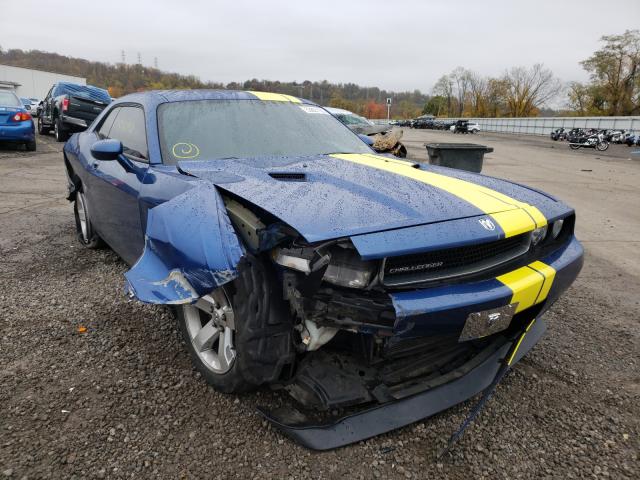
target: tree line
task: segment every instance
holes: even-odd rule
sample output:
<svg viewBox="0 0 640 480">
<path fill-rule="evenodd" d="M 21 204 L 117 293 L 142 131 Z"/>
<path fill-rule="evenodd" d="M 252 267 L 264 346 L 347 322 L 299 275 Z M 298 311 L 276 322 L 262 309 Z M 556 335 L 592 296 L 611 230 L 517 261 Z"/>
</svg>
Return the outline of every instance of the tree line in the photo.
<svg viewBox="0 0 640 480">
<path fill-rule="evenodd" d="M 85 77 L 88 83 L 108 90 L 111 96 L 116 98 L 129 93 L 153 89 L 196 89 L 201 88 L 267 91 L 303 97 L 323 105 L 328 105 L 351 110 L 368 117 L 377 118 L 386 116 L 386 98 L 392 98 L 395 116 L 405 118 L 411 118 L 419 115 L 429 97 L 418 90 L 410 92 L 397 92 L 376 87 L 365 87 L 352 83 L 331 83 L 325 80 L 321 81 L 286 82 L 254 79 L 238 82 L 222 83 L 201 80 L 195 76 L 167 72 L 139 64 L 111 64 L 86 60 L 38 50 L 9 49 L 5 51 L 0 48 L 0 63 L 21 67 L 38 69 L 70 75 Z"/>
<path fill-rule="evenodd" d="M 400 92 L 348 83 L 331 83 L 325 80 L 321 81 L 286 82 L 254 79 L 226 84 L 201 80 L 195 76 L 167 72 L 138 64 L 111 64 L 86 60 L 38 50 L 25 51 L 18 49 L 0 50 L 0 63 L 85 77 L 88 83 L 107 89 L 114 98 L 133 92 L 154 89 L 189 89 L 204 88 L 267 91 L 303 97 L 320 104 L 349 110 L 369 118 L 385 118 L 387 113 L 386 98 L 392 98 L 392 118 L 414 118 L 422 113 L 442 117 L 521 117 L 547 115 L 583 116 L 592 115 L 640 115 L 640 30 L 631 30 L 619 35 L 602 36 L 603 46 L 580 64 L 590 75 L 589 83 L 571 82 L 564 85 L 545 65 L 537 64 L 530 67 L 512 67 L 498 77 L 485 76 L 461 67 L 439 78 L 429 95 L 419 90 Z M 559 110 L 548 109 L 549 102 L 561 103 L 564 97 L 566 107 Z"/>
<path fill-rule="evenodd" d="M 632 30 L 620 35 L 603 36 L 601 40 L 604 45 L 581 64 L 591 77 L 588 83 L 571 82 L 565 85 L 545 66 L 537 63 L 531 67 L 513 67 L 498 77 L 484 77 L 460 66 L 437 81 L 423 110 L 424 114 L 448 117 L 525 117 L 549 114 L 572 116 L 623 116 L 640 114 L 640 31 Z M 544 110 L 549 101 L 561 101 L 564 97 L 566 106 L 555 111 Z"/>
</svg>

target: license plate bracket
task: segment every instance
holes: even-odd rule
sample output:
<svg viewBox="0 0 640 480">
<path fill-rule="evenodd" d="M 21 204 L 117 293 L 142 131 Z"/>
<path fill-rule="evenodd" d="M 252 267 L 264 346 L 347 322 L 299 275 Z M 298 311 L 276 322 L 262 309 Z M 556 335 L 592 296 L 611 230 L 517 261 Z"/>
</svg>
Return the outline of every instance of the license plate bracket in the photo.
<svg viewBox="0 0 640 480">
<path fill-rule="evenodd" d="M 459 342 L 467 341 L 482 338 L 504 330 L 509 327 L 519 302 L 517 302 L 500 307 L 472 313 L 467 317 L 464 327 L 459 338 Z"/>
</svg>

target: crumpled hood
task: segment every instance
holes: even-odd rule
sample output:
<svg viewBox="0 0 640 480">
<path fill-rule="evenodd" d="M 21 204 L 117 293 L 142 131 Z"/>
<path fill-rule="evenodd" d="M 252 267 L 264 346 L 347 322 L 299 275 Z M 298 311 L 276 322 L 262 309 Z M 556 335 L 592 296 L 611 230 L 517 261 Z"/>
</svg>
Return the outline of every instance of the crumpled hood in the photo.
<svg viewBox="0 0 640 480">
<path fill-rule="evenodd" d="M 315 157 L 285 158 L 232 159 L 208 161 L 185 161 L 178 163 L 181 170 L 211 183 L 269 212 L 298 231 L 308 241 L 312 242 L 470 217 L 493 213 L 444 188 L 405 176 L 410 163 L 378 155 L 353 155 L 333 156 L 324 155 Z M 518 209 L 517 205 L 501 202 L 493 202 L 491 209 L 497 212 Z M 404 169 L 405 175 L 377 168 L 379 163 Z M 378 162 L 372 165 L 350 161 L 352 157 Z M 422 170 L 439 170 L 440 177 L 450 169 L 435 169 L 429 166 L 420 166 Z M 504 181 L 512 189 L 528 190 Z M 538 193 L 527 191 L 528 195 L 546 198 Z"/>
</svg>

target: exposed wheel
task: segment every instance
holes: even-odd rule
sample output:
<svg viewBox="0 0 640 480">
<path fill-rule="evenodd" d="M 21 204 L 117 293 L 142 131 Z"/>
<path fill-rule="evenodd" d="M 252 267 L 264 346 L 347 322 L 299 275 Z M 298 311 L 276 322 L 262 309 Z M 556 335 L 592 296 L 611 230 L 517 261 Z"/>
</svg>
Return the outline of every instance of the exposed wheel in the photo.
<svg viewBox="0 0 640 480">
<path fill-rule="evenodd" d="M 82 245 L 90 249 L 94 249 L 100 247 L 102 244 L 102 240 L 94 230 L 91 221 L 90 213 L 84 193 L 82 189 L 76 193 L 74 204 L 74 214 L 76 226 L 77 237 Z"/>
<path fill-rule="evenodd" d="M 295 357 L 292 337 L 293 329 L 288 308 L 282 299 L 280 284 L 271 269 L 257 258 L 250 258 L 239 266 L 239 275 L 235 280 L 199 299 L 195 304 L 179 306 L 176 311 L 181 330 L 194 365 L 208 383 L 218 390 L 227 393 L 237 393 L 249 391 L 264 383 L 270 383 L 278 379 L 292 367 Z"/>
<path fill-rule="evenodd" d="M 40 116 L 38 117 L 37 126 L 37 130 L 40 135 L 44 135 L 49 133 L 49 129 L 45 127 L 43 122 L 42 120 L 42 116 Z"/>
<path fill-rule="evenodd" d="M 598 142 L 596 145 L 596 149 L 599 151 L 606 151 L 609 147 L 609 143 L 605 141 L 601 142 Z"/>
<path fill-rule="evenodd" d="M 65 142 L 69 137 L 69 135 L 62 125 L 60 118 L 56 118 L 54 124 L 54 133 L 56 141 L 61 142 Z"/>
<path fill-rule="evenodd" d="M 36 151 L 36 141 L 35 140 L 25 143 L 25 149 L 28 151 Z"/>
<path fill-rule="evenodd" d="M 576 144 L 569 144 L 570 148 L 574 150 L 578 150 L 580 147 L 580 145 Z"/>
</svg>

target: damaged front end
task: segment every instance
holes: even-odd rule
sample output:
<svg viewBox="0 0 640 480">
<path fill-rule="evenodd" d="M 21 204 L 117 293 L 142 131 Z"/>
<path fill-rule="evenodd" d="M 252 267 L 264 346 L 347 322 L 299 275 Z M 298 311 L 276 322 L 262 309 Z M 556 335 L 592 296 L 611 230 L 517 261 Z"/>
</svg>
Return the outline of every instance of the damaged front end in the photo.
<svg viewBox="0 0 640 480">
<path fill-rule="evenodd" d="M 286 391 L 302 410 L 260 411 L 283 432 L 311 449 L 329 449 L 352 443 L 423 419 L 473 396 L 491 384 L 509 354 L 509 366 L 530 349 L 545 331 L 544 322 L 538 318 L 550 303 L 539 295 L 524 309 L 516 310 L 523 300 L 490 274 L 463 284 L 446 276 L 469 275 L 478 267 L 512 269 L 527 260 L 532 243 L 529 232 L 509 239 L 496 239 L 489 231 L 481 246 L 471 245 L 392 257 L 388 253 L 399 251 L 394 242 L 407 243 L 403 235 L 436 238 L 448 245 L 449 235 L 434 235 L 444 227 L 439 223 L 389 233 L 383 232 L 310 243 L 295 230 L 272 215 L 229 192 L 205 182 L 198 182 L 196 187 L 149 211 L 144 254 L 126 275 L 131 294 L 148 303 L 190 304 L 237 278 L 243 257 L 258 258 L 269 267 L 270 280 L 288 309 L 286 344 L 281 350 L 287 359 L 270 358 L 270 364 L 277 365 L 267 379 L 255 381 Z M 582 249 L 572 239 L 572 225 L 569 221 L 562 253 L 549 256 L 549 264 L 558 271 L 553 289 L 529 267 L 516 288 L 538 288 L 554 299 L 572 282 L 581 267 Z M 462 328 L 470 322 L 485 322 L 477 334 L 464 337 Z M 433 260 L 431 256 L 451 257 L 450 265 Z M 257 345 L 261 342 L 257 329 L 252 334 Z M 487 264 L 488 254 L 494 255 L 494 264 Z M 269 351 L 270 357 L 279 356 L 278 351 Z M 520 336 L 530 330 L 524 342 Z M 261 364 L 257 356 L 253 364 Z"/>
</svg>

